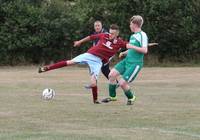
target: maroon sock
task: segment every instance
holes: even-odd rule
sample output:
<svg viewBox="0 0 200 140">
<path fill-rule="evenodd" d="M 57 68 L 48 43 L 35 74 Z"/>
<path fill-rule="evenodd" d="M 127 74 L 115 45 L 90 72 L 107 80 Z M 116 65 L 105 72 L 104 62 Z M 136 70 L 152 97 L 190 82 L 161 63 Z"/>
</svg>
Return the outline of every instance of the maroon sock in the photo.
<svg viewBox="0 0 200 140">
<path fill-rule="evenodd" d="M 98 96 L 97 90 L 97 86 L 93 87 L 92 88 L 93 101 L 94 102 L 97 100 Z"/>
<path fill-rule="evenodd" d="M 47 66 L 48 70 L 51 70 L 61 68 L 67 66 L 67 61 L 60 61 L 60 62 L 50 65 Z"/>
</svg>

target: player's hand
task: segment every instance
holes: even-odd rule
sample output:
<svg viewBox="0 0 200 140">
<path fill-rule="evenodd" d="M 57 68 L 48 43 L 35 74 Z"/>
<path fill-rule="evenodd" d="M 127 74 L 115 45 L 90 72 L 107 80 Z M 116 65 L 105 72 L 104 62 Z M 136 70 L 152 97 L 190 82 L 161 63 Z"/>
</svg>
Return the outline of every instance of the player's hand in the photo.
<svg viewBox="0 0 200 140">
<path fill-rule="evenodd" d="M 74 41 L 74 47 L 77 47 L 81 45 L 81 42 L 79 41 Z"/>
<path fill-rule="evenodd" d="M 148 43 L 148 47 L 155 47 L 159 45 L 158 43 Z"/>
<path fill-rule="evenodd" d="M 119 55 L 119 58 L 121 58 L 125 56 L 125 55 L 122 51 Z"/>
<path fill-rule="evenodd" d="M 130 44 L 127 44 L 126 47 L 128 49 L 132 49 L 134 47 Z"/>
</svg>

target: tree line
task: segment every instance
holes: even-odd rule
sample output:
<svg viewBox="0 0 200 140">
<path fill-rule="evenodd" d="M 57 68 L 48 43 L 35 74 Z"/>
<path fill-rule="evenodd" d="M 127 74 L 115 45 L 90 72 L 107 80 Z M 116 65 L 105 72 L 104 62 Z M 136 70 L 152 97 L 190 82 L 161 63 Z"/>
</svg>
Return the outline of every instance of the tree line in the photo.
<svg viewBox="0 0 200 140">
<path fill-rule="evenodd" d="M 129 27 L 129 20 L 133 15 L 138 14 L 144 16 L 144 22 L 143 29 L 147 34 L 149 38 L 149 42 L 159 42 L 159 47 L 149 48 L 149 54 L 145 57 L 146 61 L 146 65 L 158 65 L 164 63 L 199 63 L 200 57 L 200 4 L 200 0 L 181 1 L 183 0 L 167 0 L 163 1 L 157 0 L 103 0 L 0 0 L 0 65 L 36 64 L 47 63 L 64 59 L 69 59 L 77 55 L 86 51 L 91 44 L 89 43 L 83 45 L 79 48 L 73 48 L 73 41 L 80 39 L 92 33 L 93 29 L 93 24 L 95 20 L 101 20 L 107 30 L 112 22 L 120 25 L 120 36 L 125 39 L 128 40 L 131 33 Z"/>
</svg>

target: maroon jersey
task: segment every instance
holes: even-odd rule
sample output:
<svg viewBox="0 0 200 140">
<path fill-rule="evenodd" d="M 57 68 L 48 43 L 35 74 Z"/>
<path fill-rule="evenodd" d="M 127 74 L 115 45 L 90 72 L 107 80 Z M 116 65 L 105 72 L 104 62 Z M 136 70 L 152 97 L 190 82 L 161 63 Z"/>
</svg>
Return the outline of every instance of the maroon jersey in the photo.
<svg viewBox="0 0 200 140">
<path fill-rule="evenodd" d="M 111 57 L 115 55 L 121 48 L 125 48 L 127 43 L 128 42 L 126 42 L 119 38 L 113 40 L 109 40 L 109 34 L 104 33 L 100 33 L 100 34 L 91 35 L 90 38 L 92 40 L 99 38 L 97 39 L 99 39 L 98 43 L 94 46 L 93 46 L 86 52 L 92 54 L 101 58 L 104 63 L 107 63 Z"/>
</svg>

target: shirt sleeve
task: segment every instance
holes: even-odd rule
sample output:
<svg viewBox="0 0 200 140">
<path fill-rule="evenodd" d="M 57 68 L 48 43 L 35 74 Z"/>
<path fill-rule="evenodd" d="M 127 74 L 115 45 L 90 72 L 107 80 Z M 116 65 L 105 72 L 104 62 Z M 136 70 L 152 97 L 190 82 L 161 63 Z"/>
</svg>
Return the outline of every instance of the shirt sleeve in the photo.
<svg viewBox="0 0 200 140">
<path fill-rule="evenodd" d="M 148 45 L 148 38 L 146 34 L 144 34 L 142 35 L 142 39 L 141 43 L 142 47 L 147 47 Z"/>
<path fill-rule="evenodd" d="M 96 34 L 90 35 L 90 40 L 100 39 L 103 35 L 103 33 L 98 33 L 100 34 Z"/>
</svg>

